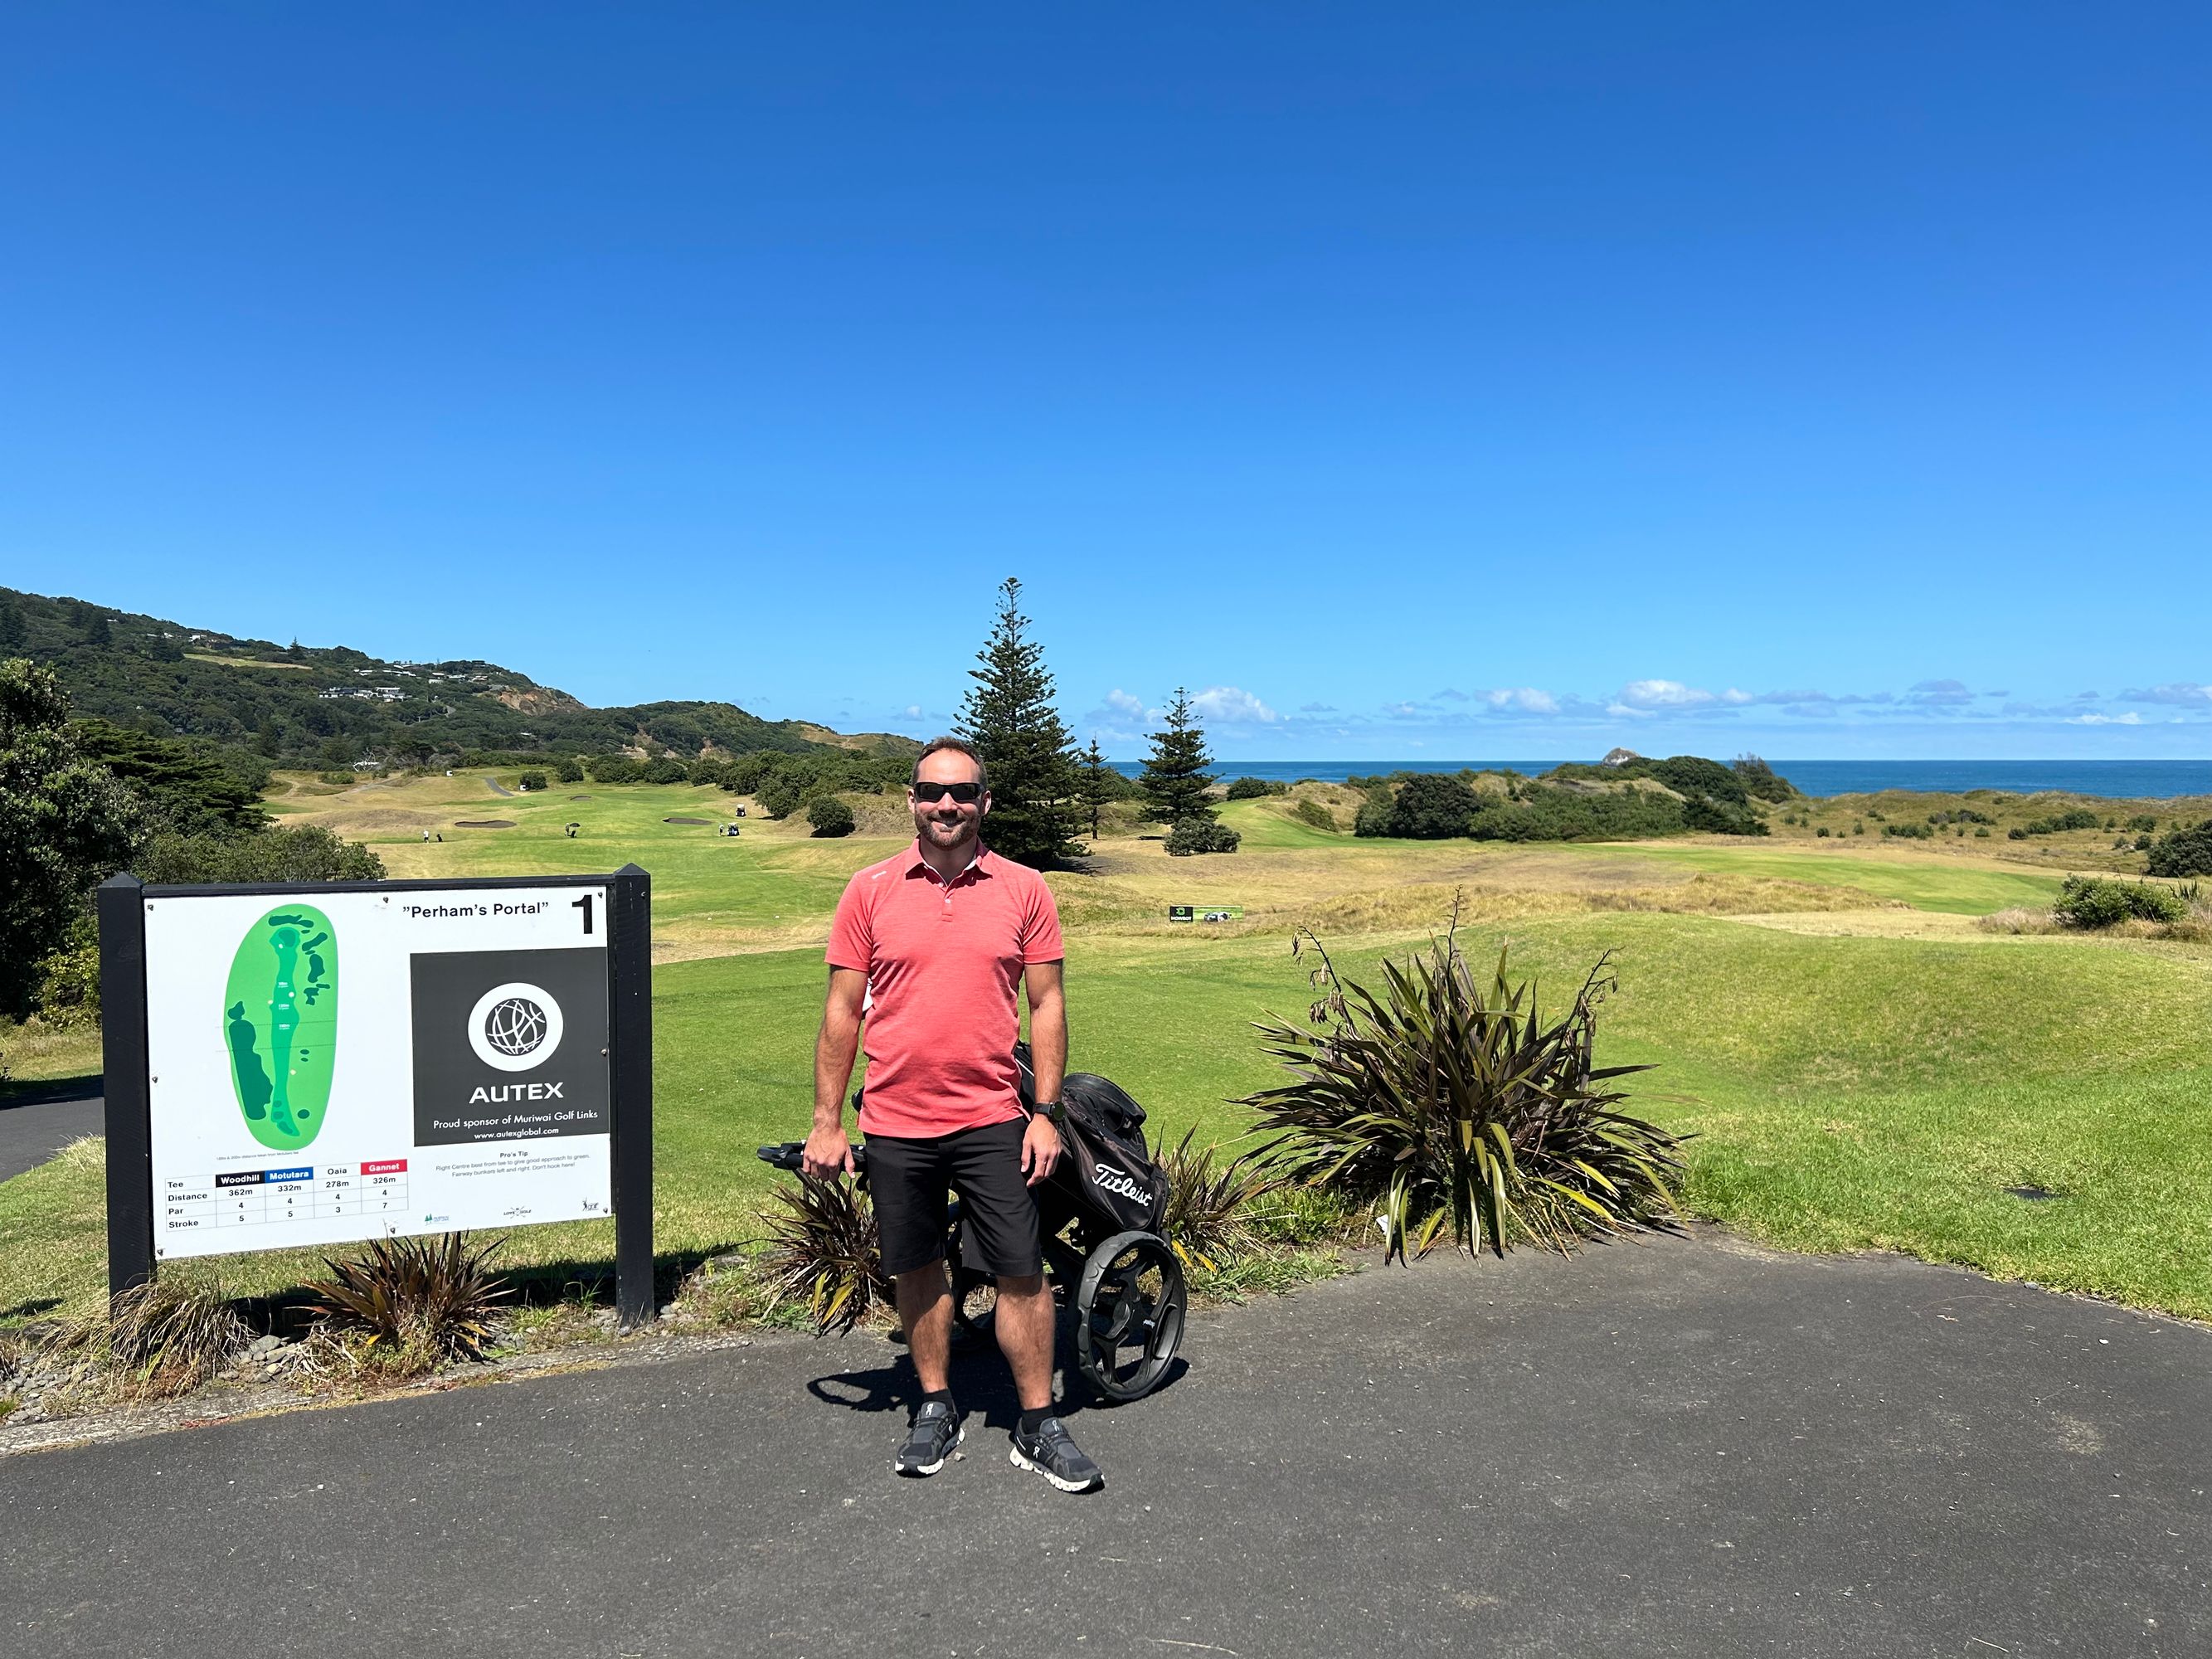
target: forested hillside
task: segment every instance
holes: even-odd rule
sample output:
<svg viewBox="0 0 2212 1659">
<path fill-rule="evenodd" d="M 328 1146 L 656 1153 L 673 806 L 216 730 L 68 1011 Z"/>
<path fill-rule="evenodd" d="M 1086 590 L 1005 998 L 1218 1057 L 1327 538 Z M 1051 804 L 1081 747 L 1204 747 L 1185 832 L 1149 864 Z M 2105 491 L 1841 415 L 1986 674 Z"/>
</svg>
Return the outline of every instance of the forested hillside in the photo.
<svg viewBox="0 0 2212 1659">
<path fill-rule="evenodd" d="M 726 702 L 672 702 L 594 709 L 516 671 L 477 659 L 430 663 L 387 661 L 345 647 L 283 646 L 90 604 L 0 588 L 0 658 L 27 656 L 54 670 L 77 714 L 155 735 L 201 737 L 277 764 L 344 766 L 366 758 L 418 766 L 442 757 L 465 762 L 492 755 L 591 754 L 629 749 L 684 755 L 814 750 L 820 729 L 799 722 L 767 722 Z"/>
</svg>

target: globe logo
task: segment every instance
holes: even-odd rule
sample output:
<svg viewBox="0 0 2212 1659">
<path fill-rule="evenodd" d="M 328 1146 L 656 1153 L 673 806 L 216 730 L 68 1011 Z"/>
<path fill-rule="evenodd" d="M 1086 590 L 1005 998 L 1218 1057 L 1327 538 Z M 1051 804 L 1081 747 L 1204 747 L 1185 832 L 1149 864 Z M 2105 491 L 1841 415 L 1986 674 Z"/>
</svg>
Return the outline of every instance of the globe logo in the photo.
<svg viewBox="0 0 2212 1659">
<path fill-rule="evenodd" d="M 530 999 L 518 996 L 509 998 L 495 1005 L 485 1018 L 484 1036 L 492 1047 L 510 1058 L 531 1054 L 543 1042 L 548 1030 L 548 1023 L 543 1006 Z"/>
<path fill-rule="evenodd" d="M 491 988 L 477 999 L 467 1019 L 466 1034 L 472 1050 L 482 1062 L 501 1071 L 520 1072 L 535 1068 L 550 1058 L 561 1042 L 564 1023 L 558 1001 L 539 986 L 525 982 L 509 982 Z"/>
</svg>

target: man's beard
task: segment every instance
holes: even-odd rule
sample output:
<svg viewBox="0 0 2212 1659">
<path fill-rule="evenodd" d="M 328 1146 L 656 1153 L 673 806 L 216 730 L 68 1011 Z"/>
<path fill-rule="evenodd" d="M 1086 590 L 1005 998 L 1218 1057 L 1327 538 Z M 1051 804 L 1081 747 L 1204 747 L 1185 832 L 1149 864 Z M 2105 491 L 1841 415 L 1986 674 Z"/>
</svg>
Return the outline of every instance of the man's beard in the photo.
<svg viewBox="0 0 2212 1659">
<path fill-rule="evenodd" d="M 917 830 L 921 839 L 928 844 L 951 848 L 959 847 L 963 840 L 973 841 L 980 838 L 981 818 L 958 820 L 948 827 L 933 815 L 916 812 Z M 938 831 L 949 827 L 953 832 L 951 839 L 942 839 Z"/>
</svg>

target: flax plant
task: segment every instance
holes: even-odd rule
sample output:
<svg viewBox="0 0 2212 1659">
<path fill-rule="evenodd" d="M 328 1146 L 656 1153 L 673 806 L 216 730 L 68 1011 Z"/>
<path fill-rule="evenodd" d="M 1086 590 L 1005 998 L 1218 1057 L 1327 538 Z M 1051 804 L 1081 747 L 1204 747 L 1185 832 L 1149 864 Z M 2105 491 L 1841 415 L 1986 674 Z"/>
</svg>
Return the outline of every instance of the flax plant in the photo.
<svg viewBox="0 0 2212 1659">
<path fill-rule="evenodd" d="M 1651 1067 L 1592 1064 L 1597 1011 L 1616 984 L 1607 956 L 1598 960 L 1562 1015 L 1542 1015 L 1533 981 L 1512 982 L 1505 948 L 1486 983 L 1474 973 L 1455 942 L 1456 905 L 1450 929 L 1403 963 L 1385 961 L 1380 993 L 1340 976 L 1318 939 L 1307 933 L 1293 942 L 1318 954 L 1308 1028 L 1275 1020 L 1258 1024 L 1266 1050 L 1285 1064 L 1292 1080 L 1244 1098 L 1259 1114 L 1258 1133 L 1278 1134 L 1270 1156 L 1284 1174 L 1374 1205 L 1393 1260 L 1425 1255 L 1448 1231 L 1459 1249 L 1500 1254 L 1523 1240 L 1566 1252 L 1584 1238 L 1672 1226 L 1679 1215 L 1673 1188 L 1680 1170 L 1674 1135 L 1624 1111 L 1617 1080 Z"/>
<path fill-rule="evenodd" d="M 819 1334 L 848 1331 L 874 1314 L 896 1306 L 895 1288 L 882 1270 L 877 1222 L 868 1194 L 857 1182 L 801 1176 L 796 1186 L 780 1185 L 770 1193 L 779 1207 L 769 1216 L 769 1234 L 759 1261 L 769 1313 L 786 1301 L 804 1301 Z"/>
</svg>

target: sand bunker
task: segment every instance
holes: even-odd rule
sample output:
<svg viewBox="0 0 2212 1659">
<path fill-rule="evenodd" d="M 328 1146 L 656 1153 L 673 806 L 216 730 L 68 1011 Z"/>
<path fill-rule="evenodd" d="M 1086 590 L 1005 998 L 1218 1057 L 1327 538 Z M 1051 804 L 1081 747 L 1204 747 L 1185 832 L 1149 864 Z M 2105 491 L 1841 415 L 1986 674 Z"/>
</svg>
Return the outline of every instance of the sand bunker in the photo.
<svg viewBox="0 0 2212 1659">
<path fill-rule="evenodd" d="M 677 816 L 664 817 L 663 822 L 666 823 L 682 825 L 712 825 L 716 820 L 695 817 Z"/>
<path fill-rule="evenodd" d="M 514 821 L 506 820 L 455 820 L 456 827 L 492 829 L 516 828 Z"/>
</svg>

